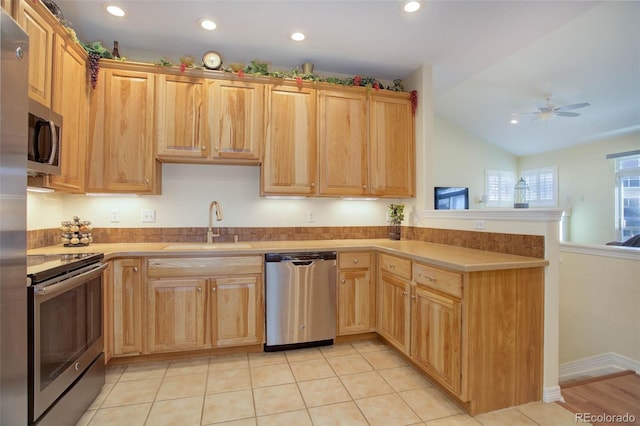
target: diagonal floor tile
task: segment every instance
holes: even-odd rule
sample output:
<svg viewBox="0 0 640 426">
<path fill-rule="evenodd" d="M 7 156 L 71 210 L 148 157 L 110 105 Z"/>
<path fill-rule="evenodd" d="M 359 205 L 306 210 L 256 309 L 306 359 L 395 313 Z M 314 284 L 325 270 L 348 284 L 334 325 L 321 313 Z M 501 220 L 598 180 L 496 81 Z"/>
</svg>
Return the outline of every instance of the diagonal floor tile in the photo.
<svg viewBox="0 0 640 426">
<path fill-rule="evenodd" d="M 237 391 L 217 394 L 210 394 L 205 396 L 202 421 L 203 424 L 217 423 L 235 420 L 250 418 L 255 416 L 254 403 L 252 393 L 250 390 Z"/>
<path fill-rule="evenodd" d="M 347 401 L 351 401 L 351 397 L 338 378 L 335 377 L 331 378 L 308 381 L 298 383 L 298 386 L 301 392 L 307 407 L 311 407 L 330 404 Z"/>
</svg>

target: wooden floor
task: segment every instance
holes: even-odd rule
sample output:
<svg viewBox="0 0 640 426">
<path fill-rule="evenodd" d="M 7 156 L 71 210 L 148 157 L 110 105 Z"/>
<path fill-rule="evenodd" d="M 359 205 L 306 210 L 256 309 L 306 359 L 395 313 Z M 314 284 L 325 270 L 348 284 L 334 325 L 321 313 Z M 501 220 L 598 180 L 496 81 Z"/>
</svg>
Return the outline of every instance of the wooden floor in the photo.
<svg viewBox="0 0 640 426">
<path fill-rule="evenodd" d="M 576 414 L 590 413 L 591 416 L 600 416 L 604 415 L 615 416 L 628 416 L 620 419 L 612 418 L 606 418 L 596 419 L 606 421 L 597 421 L 586 419 L 595 425 L 609 425 L 632 424 L 640 425 L 640 376 L 632 371 L 627 371 L 610 375 L 567 384 L 561 386 L 564 403 L 557 403 Z"/>
</svg>

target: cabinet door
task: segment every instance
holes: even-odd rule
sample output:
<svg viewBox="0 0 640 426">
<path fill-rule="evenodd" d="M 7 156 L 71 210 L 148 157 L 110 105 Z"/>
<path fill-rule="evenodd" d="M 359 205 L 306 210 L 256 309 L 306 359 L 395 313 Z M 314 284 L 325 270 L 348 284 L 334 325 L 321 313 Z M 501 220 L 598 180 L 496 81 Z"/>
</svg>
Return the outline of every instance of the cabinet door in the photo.
<svg viewBox="0 0 640 426">
<path fill-rule="evenodd" d="M 208 152 L 208 142 L 205 138 L 203 101 L 204 83 L 202 79 L 184 76 L 157 74 L 156 79 L 156 117 L 158 156 L 193 158 L 206 157 Z"/>
<path fill-rule="evenodd" d="M 113 303 L 114 299 L 113 284 L 114 286 L 113 275 L 113 262 L 108 262 L 106 268 L 103 273 L 103 325 L 104 345 L 105 365 L 108 364 L 113 355 L 114 329 Z"/>
<path fill-rule="evenodd" d="M 375 289 L 371 280 L 370 271 L 368 270 L 346 270 L 340 272 L 338 292 L 338 335 L 366 332 L 375 330 Z"/>
<path fill-rule="evenodd" d="M 101 69 L 99 74 L 104 74 L 104 80 L 99 80 L 98 84 L 104 83 L 103 99 L 103 115 L 95 122 L 103 122 L 104 148 L 101 160 L 104 161 L 102 183 L 97 189 L 109 192 L 130 192 L 142 194 L 154 194 L 160 189 L 155 180 L 159 173 L 156 169 L 157 165 L 155 160 L 153 139 L 154 101 L 154 74 L 140 72 L 114 69 Z M 100 114 L 92 113 L 92 118 Z"/>
<path fill-rule="evenodd" d="M 261 150 L 264 132 L 263 124 L 264 116 L 264 84 L 219 80 L 208 80 L 207 85 L 207 97 L 210 111 L 208 116 L 209 132 L 213 147 L 213 158 L 235 160 L 253 160 L 257 163 L 260 159 Z"/>
<path fill-rule="evenodd" d="M 159 352 L 203 349 L 205 336 L 204 328 L 205 312 L 205 302 L 204 291 L 206 287 L 206 279 L 160 279 L 147 281 L 148 302 L 147 317 L 147 330 L 148 348 L 150 353 Z"/>
<path fill-rule="evenodd" d="M 390 94 L 372 94 L 369 103 L 370 125 L 369 129 L 371 180 L 371 194 L 379 196 L 413 197 L 415 192 L 415 150 L 414 123 L 410 100 L 406 95 Z"/>
<path fill-rule="evenodd" d="M 433 292 L 418 286 L 415 290 L 414 306 L 412 308 L 412 329 L 411 358 L 431 376 L 458 396 L 460 394 L 461 374 L 461 303 L 456 299 Z"/>
<path fill-rule="evenodd" d="M 54 74 L 54 85 L 53 102 L 54 108 L 63 118 L 63 129 L 61 137 L 61 176 L 48 176 L 48 187 L 70 192 L 81 193 L 85 191 L 86 162 L 88 131 L 88 119 L 89 99 L 86 62 L 85 56 L 77 51 L 60 37 L 56 37 L 55 49 L 56 63 Z"/>
<path fill-rule="evenodd" d="M 319 146 L 319 178 L 321 195 L 363 195 L 367 193 L 367 134 L 366 95 L 362 90 L 357 93 L 322 90 L 318 94 L 319 116 L 318 128 Z"/>
<path fill-rule="evenodd" d="M 212 343 L 214 347 L 221 346 L 231 346 L 263 343 L 264 313 L 264 308 L 261 276 L 244 276 L 240 277 L 217 278 L 210 281 Z"/>
<path fill-rule="evenodd" d="M 139 355 L 143 352 L 142 341 L 143 295 L 141 275 L 141 261 L 137 259 L 120 259 L 113 262 L 113 356 L 132 355 Z"/>
<path fill-rule="evenodd" d="M 264 159 L 261 169 L 261 195 L 314 195 L 316 191 L 317 174 L 316 153 L 316 91 L 312 89 L 286 86 L 273 86 L 267 93 L 267 114 L 266 135 Z"/>
<path fill-rule="evenodd" d="M 391 343 L 408 356 L 410 347 L 410 305 L 411 284 L 407 281 L 388 273 L 382 272 L 380 275 L 380 280 L 379 284 L 380 288 L 379 297 L 380 295 L 378 318 L 378 332 Z"/>
<path fill-rule="evenodd" d="M 28 83 L 28 91 L 29 97 L 47 107 L 51 107 L 52 101 L 52 81 L 54 32 L 52 27 L 39 13 L 35 8 L 31 1 L 25 0 L 21 0 L 18 5 L 17 21 L 29 36 L 29 60 Z"/>
</svg>

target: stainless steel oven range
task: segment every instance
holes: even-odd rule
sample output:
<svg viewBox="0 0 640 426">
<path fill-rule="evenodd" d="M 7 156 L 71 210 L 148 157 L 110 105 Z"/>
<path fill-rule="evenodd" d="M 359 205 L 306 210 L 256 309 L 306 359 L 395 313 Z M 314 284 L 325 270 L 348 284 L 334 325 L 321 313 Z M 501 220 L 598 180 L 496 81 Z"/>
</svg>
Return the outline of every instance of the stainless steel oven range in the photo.
<svg viewBox="0 0 640 426">
<path fill-rule="evenodd" d="M 104 254 L 98 253 L 28 256 L 27 263 L 28 307 L 28 401 L 30 425 L 51 425 L 74 424 L 101 390 L 104 383 L 103 328 L 102 301 L 102 275 L 106 265 L 101 262 Z"/>
</svg>

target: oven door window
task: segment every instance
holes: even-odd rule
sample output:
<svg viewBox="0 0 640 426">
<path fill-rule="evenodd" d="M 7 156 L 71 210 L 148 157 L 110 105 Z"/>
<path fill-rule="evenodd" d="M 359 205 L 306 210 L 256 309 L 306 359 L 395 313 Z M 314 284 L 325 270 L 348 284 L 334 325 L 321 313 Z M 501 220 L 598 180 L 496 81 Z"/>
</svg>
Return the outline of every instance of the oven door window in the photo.
<svg viewBox="0 0 640 426">
<path fill-rule="evenodd" d="M 101 278 L 98 277 L 86 284 L 74 288 L 40 304 L 39 333 L 39 367 L 40 390 L 44 389 L 71 365 L 94 343 L 102 336 L 102 321 Z"/>
</svg>

